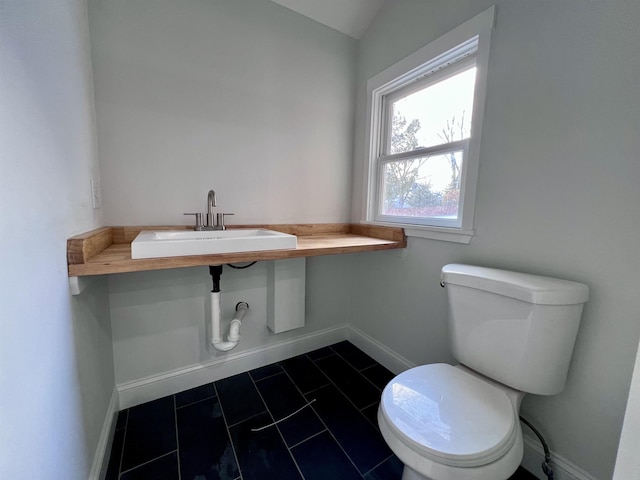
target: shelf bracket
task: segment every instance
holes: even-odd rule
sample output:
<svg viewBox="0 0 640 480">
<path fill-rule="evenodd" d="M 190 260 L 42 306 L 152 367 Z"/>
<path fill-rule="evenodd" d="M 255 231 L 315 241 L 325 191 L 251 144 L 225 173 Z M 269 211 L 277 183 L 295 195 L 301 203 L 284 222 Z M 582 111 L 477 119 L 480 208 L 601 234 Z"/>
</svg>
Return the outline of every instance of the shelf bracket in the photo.
<svg viewBox="0 0 640 480">
<path fill-rule="evenodd" d="M 69 278 L 70 293 L 75 296 L 81 294 L 92 282 L 93 277 L 87 277 L 85 276 L 81 277 L 73 276 Z"/>
</svg>

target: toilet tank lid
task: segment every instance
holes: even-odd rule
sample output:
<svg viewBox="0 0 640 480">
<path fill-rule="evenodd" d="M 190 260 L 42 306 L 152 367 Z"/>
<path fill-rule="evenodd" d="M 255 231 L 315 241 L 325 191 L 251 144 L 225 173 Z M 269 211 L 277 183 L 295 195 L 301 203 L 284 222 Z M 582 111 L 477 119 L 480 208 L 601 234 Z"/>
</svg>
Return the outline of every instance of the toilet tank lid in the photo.
<svg viewBox="0 0 640 480">
<path fill-rule="evenodd" d="M 449 264 L 442 268 L 441 279 L 444 284 L 453 284 L 477 289 L 521 300 L 532 304 L 553 305 L 572 305 L 585 303 L 589 297 L 589 287 L 581 283 L 565 280 L 498 269 L 461 264 Z"/>
</svg>

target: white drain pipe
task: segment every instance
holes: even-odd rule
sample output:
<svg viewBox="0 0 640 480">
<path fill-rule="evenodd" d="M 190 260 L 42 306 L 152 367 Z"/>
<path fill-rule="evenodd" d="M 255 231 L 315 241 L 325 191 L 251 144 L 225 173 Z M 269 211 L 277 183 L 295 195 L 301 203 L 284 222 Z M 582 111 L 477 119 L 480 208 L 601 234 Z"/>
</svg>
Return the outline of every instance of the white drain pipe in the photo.
<svg viewBox="0 0 640 480">
<path fill-rule="evenodd" d="M 228 351 L 232 349 L 237 345 L 240 338 L 239 333 L 242 321 L 249 307 L 246 302 L 239 302 L 236 306 L 236 312 L 230 324 L 229 334 L 226 343 L 222 338 L 220 319 L 221 319 L 220 296 L 220 291 L 211 293 L 211 343 L 218 351 Z"/>
</svg>

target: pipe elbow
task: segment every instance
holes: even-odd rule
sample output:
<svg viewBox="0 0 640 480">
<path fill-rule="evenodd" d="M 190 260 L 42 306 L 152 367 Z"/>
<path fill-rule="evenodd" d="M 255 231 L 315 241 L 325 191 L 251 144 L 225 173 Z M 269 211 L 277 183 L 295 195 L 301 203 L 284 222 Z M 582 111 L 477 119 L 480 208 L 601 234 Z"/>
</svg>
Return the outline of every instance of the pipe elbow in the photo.
<svg viewBox="0 0 640 480">
<path fill-rule="evenodd" d="M 211 343 L 216 350 L 221 351 L 228 351 L 234 348 L 238 344 L 240 337 L 240 329 L 242 320 L 249 309 L 248 303 L 243 301 L 238 303 L 235 308 L 236 312 L 230 324 L 229 333 L 227 341 L 222 341 L 222 335 L 220 321 L 221 314 L 220 309 L 220 294 L 218 290 L 211 293 Z"/>
<path fill-rule="evenodd" d="M 247 302 L 242 301 L 242 302 L 237 303 L 235 308 L 236 312 L 233 318 L 242 321 L 242 320 L 246 314 L 249 308 L 249 306 Z"/>
<path fill-rule="evenodd" d="M 213 343 L 214 348 L 219 351 L 228 351 L 234 348 L 238 343 L 237 341 L 234 342 L 230 341 L 226 341 L 228 342 L 223 342 Z"/>
</svg>

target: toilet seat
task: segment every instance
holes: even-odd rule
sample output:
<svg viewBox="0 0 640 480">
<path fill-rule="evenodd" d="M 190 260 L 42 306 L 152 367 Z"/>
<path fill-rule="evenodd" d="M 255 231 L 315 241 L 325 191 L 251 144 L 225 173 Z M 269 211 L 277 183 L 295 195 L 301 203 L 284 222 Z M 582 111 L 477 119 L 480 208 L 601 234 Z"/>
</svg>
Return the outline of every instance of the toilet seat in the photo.
<svg viewBox="0 0 640 480">
<path fill-rule="evenodd" d="M 383 390 L 380 406 L 380 415 L 397 439 L 420 455 L 440 464 L 458 467 L 477 467 L 493 462 L 506 454 L 515 443 L 519 433 L 516 408 L 505 391 L 460 369 L 447 364 L 431 364 L 413 368 L 398 375 Z"/>
</svg>

